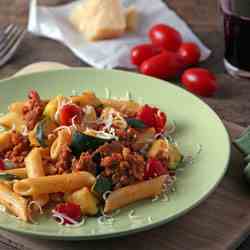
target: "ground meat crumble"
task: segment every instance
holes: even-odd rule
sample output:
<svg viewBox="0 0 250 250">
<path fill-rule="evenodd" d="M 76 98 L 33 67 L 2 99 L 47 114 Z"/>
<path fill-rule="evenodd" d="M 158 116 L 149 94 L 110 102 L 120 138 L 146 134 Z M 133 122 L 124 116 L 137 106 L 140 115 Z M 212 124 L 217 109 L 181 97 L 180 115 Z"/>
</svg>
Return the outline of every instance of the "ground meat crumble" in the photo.
<svg viewBox="0 0 250 250">
<path fill-rule="evenodd" d="M 11 161 L 15 164 L 16 164 L 16 167 L 24 167 L 24 159 L 28 154 L 31 149 L 30 144 L 28 138 L 22 135 L 17 133 L 18 132 L 13 131 L 11 135 L 11 142 L 12 146 L 7 150 L 1 153 L 1 158 L 10 160 Z"/>
<path fill-rule="evenodd" d="M 28 100 L 25 104 L 23 108 L 23 117 L 26 122 L 26 127 L 27 125 L 28 130 L 32 130 L 35 126 L 38 121 L 40 120 L 43 113 L 44 108 L 46 103 L 45 102 L 41 100 L 39 94 L 35 91 L 33 90 L 29 92 L 28 96 Z"/>
</svg>

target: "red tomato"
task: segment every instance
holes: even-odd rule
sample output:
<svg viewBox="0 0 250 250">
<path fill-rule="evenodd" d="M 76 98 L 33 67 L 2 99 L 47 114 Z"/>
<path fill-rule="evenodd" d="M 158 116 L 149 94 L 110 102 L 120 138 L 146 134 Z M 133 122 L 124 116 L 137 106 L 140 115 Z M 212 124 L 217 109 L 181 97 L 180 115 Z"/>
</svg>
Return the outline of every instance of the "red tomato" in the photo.
<svg viewBox="0 0 250 250">
<path fill-rule="evenodd" d="M 137 115 L 137 119 L 141 120 L 146 125 L 149 127 L 153 127 L 155 128 L 157 132 L 161 132 L 164 130 L 166 123 L 166 117 L 165 113 L 161 112 L 158 108 L 152 107 L 146 104 L 140 109 Z"/>
<path fill-rule="evenodd" d="M 199 47 L 194 43 L 190 42 L 185 42 L 187 43 L 182 43 L 178 51 L 178 53 L 183 62 L 188 66 L 190 65 L 194 65 L 198 63 L 200 58 L 201 54 Z"/>
<path fill-rule="evenodd" d="M 140 72 L 146 75 L 147 75 L 162 79 L 167 79 L 175 77 L 181 70 L 184 67 L 182 62 L 177 54 L 173 52 L 169 51 L 163 51 L 163 52 L 143 62 L 140 67 Z"/>
<path fill-rule="evenodd" d="M 155 46 L 151 44 L 142 44 L 135 46 L 131 51 L 131 60 L 132 64 L 139 66 L 146 60 L 160 53 L 160 49 Z"/>
<path fill-rule="evenodd" d="M 199 68 L 190 68 L 185 71 L 182 76 L 181 79 L 182 84 L 190 91 L 198 95 L 206 97 L 212 96 L 218 88 L 218 86 L 214 74 L 209 71 L 205 69 Z"/>
<path fill-rule="evenodd" d="M 81 210 L 79 205 L 78 204 L 66 202 L 67 203 L 61 203 L 57 204 L 54 210 L 57 212 L 61 213 L 65 215 L 74 220 L 79 221 L 81 218 Z M 64 224 L 71 224 L 71 222 L 66 219 L 64 220 Z"/>
<path fill-rule="evenodd" d="M 163 132 L 166 124 L 166 117 L 165 113 L 160 111 L 161 110 L 157 110 L 157 113 L 155 115 L 155 128 L 158 133 L 161 132 Z"/>
<path fill-rule="evenodd" d="M 83 111 L 82 111 L 80 107 L 74 104 L 67 104 L 63 106 L 62 107 L 60 111 L 60 121 L 61 125 L 65 125 L 68 126 L 72 124 L 72 118 L 75 116 L 80 117 Z"/>
<path fill-rule="evenodd" d="M 1 158 L 0 161 L 0 171 L 3 170 L 5 170 L 5 165 L 3 160 Z"/>
<path fill-rule="evenodd" d="M 163 24 L 159 24 L 152 27 L 149 32 L 149 36 L 153 44 L 160 48 L 167 50 L 173 51 L 177 51 L 179 48 L 182 42 L 182 38 L 180 33 L 175 29 L 167 25 Z"/>
<path fill-rule="evenodd" d="M 153 108 L 146 104 L 146 105 L 143 106 L 139 111 L 137 115 L 137 118 L 142 121 L 144 122 L 144 124 L 150 127 L 154 127 L 155 123 L 155 112 L 154 108 Z"/>
<path fill-rule="evenodd" d="M 149 178 L 158 176 L 166 174 L 168 172 L 167 168 L 161 161 L 156 159 L 150 158 L 147 162 L 144 173 L 144 178 L 147 179 Z"/>
</svg>

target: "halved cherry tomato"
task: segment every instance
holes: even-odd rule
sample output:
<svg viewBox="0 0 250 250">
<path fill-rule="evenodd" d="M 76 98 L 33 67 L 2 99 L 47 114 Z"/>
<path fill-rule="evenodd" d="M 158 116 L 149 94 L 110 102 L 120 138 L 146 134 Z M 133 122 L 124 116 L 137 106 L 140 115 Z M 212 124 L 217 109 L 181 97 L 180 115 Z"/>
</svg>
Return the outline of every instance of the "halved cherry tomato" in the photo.
<svg viewBox="0 0 250 250">
<path fill-rule="evenodd" d="M 215 78 L 214 74 L 209 71 L 205 69 L 199 68 L 191 68 L 186 70 L 183 74 L 181 78 L 182 83 L 186 88 L 187 89 L 195 94 L 206 97 L 212 96 L 216 91 L 218 89 L 218 85 Z"/>
<path fill-rule="evenodd" d="M 146 60 L 160 53 L 160 49 L 152 44 L 141 44 L 132 48 L 131 53 L 131 60 L 132 64 L 139 66 Z"/>
<path fill-rule="evenodd" d="M 152 107 L 146 104 L 139 110 L 137 115 L 137 119 L 141 120 L 146 125 L 150 127 L 154 127 L 155 128 L 157 132 L 161 132 L 164 130 L 166 123 L 166 117 L 165 113 L 161 112 L 158 108 Z"/>
<path fill-rule="evenodd" d="M 158 47 L 166 50 L 173 51 L 177 51 L 179 48 L 182 42 L 182 38 L 180 33 L 175 29 L 167 25 L 163 24 L 157 24 L 151 28 L 149 32 L 149 36 L 153 44 Z"/>
<path fill-rule="evenodd" d="M 137 115 L 137 118 L 142 121 L 143 121 L 144 124 L 150 127 L 154 127 L 155 123 L 155 109 L 146 104 L 146 105 L 143 106 L 139 111 Z"/>
<path fill-rule="evenodd" d="M 55 211 L 63 214 L 74 220 L 79 221 L 81 218 L 81 210 L 79 205 L 78 204 L 66 202 L 67 203 L 61 203 L 57 204 L 55 208 L 54 209 Z M 66 219 L 64 219 L 64 224 L 71 224 L 71 222 Z"/>
<path fill-rule="evenodd" d="M 0 170 L 5 170 L 5 165 L 3 160 L 1 158 L 0 160 Z"/>
<path fill-rule="evenodd" d="M 147 75 L 162 79 L 169 79 L 174 77 L 183 69 L 184 65 L 183 63 L 177 54 L 173 52 L 169 51 L 163 51 L 163 52 L 143 62 L 140 67 L 140 72 L 146 75 Z"/>
<path fill-rule="evenodd" d="M 168 171 L 167 167 L 159 160 L 153 158 L 149 158 L 147 162 L 144 173 L 144 177 L 145 179 L 149 179 L 149 178 L 158 176 L 166 174 Z"/>
<path fill-rule="evenodd" d="M 76 116 L 78 117 L 76 118 L 80 118 L 80 115 L 81 117 L 83 111 L 82 110 L 80 107 L 74 104 L 66 104 L 61 108 L 60 113 L 60 121 L 61 125 L 63 125 L 70 126 L 72 123 L 72 118 Z"/>
<path fill-rule="evenodd" d="M 178 53 L 183 62 L 188 66 L 197 64 L 199 61 L 201 54 L 199 47 L 196 44 L 192 42 L 184 42 L 186 43 L 182 43 L 178 51 Z"/>
<path fill-rule="evenodd" d="M 161 132 L 163 132 L 166 124 L 166 117 L 165 113 L 160 111 L 161 110 L 157 110 L 156 114 L 155 115 L 155 128 L 158 133 Z"/>
</svg>

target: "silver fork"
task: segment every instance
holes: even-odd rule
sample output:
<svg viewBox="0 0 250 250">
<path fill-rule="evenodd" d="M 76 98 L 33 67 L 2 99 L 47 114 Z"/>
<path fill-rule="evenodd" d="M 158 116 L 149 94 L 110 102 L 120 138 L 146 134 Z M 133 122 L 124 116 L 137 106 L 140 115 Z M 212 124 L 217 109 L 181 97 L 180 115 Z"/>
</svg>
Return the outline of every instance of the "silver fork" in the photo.
<svg viewBox="0 0 250 250">
<path fill-rule="evenodd" d="M 26 31 L 23 29 L 14 24 L 11 24 L 4 28 L 2 32 L 0 32 L 0 67 L 7 63 L 10 60 L 17 50 L 23 39 L 25 35 Z"/>
</svg>

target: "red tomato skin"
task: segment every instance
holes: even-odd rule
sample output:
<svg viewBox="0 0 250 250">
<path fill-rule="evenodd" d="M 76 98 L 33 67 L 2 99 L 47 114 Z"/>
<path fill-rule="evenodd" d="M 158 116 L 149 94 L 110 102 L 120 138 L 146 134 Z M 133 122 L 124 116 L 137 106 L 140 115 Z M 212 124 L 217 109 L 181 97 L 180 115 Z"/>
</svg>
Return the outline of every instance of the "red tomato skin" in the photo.
<svg viewBox="0 0 250 250">
<path fill-rule="evenodd" d="M 146 75 L 162 79 L 170 79 L 177 76 L 179 72 L 183 69 L 183 64 L 181 60 L 176 53 L 169 51 L 163 51 L 163 52 L 143 62 L 140 67 L 140 72 Z"/>
<path fill-rule="evenodd" d="M 70 126 L 72 123 L 72 119 L 74 116 L 78 116 L 79 117 L 81 115 L 82 111 L 80 107 L 74 104 L 66 104 L 61 108 L 60 113 L 60 121 L 61 125 Z"/>
<path fill-rule="evenodd" d="M 198 64 L 201 54 L 200 48 L 194 43 L 192 42 L 184 42 L 186 43 L 182 43 L 178 51 L 178 53 L 184 64 L 186 64 L 186 66 L 190 66 Z"/>
<path fill-rule="evenodd" d="M 150 127 L 154 127 L 155 125 L 155 112 L 154 108 L 153 108 L 146 104 L 146 105 L 143 106 L 139 111 L 137 115 L 137 118 L 145 123 L 145 125 L 149 126 Z"/>
<path fill-rule="evenodd" d="M 216 91 L 218 89 L 218 85 L 215 78 L 214 74 L 209 71 L 205 69 L 199 68 L 192 68 L 185 70 L 181 78 L 182 85 L 183 84 L 186 88 L 186 89 L 197 95 L 199 95 L 205 97 L 209 97 L 213 95 Z"/>
<path fill-rule="evenodd" d="M 132 48 L 131 53 L 131 63 L 135 65 L 139 66 L 146 60 L 160 53 L 161 50 L 157 47 L 152 44 L 141 44 Z"/>
<path fill-rule="evenodd" d="M 3 170 L 5 170 L 5 165 L 3 160 L 1 158 L 0 161 L 0 171 Z"/>
<path fill-rule="evenodd" d="M 66 202 L 67 203 L 61 203 L 57 204 L 54 210 L 60 213 L 64 214 L 69 217 L 77 221 L 79 221 L 81 217 L 81 210 L 79 205 L 78 204 Z M 64 221 L 64 224 L 71 224 L 66 218 Z"/>
<path fill-rule="evenodd" d="M 160 111 L 161 110 L 157 110 L 157 113 L 155 115 L 155 128 L 157 133 L 163 132 L 165 130 L 165 126 L 167 121 L 166 115 L 165 113 Z"/>
<path fill-rule="evenodd" d="M 147 162 L 144 173 L 144 179 L 154 178 L 154 177 L 166 174 L 168 171 L 167 167 L 159 160 L 158 159 L 150 158 Z"/>
<path fill-rule="evenodd" d="M 154 25 L 149 31 L 149 37 L 154 45 L 165 50 L 173 51 L 177 51 L 179 48 L 182 42 L 182 37 L 180 33 L 175 29 L 170 26 L 163 24 L 156 24 L 158 25 Z"/>
<path fill-rule="evenodd" d="M 154 127 L 157 133 L 162 132 L 164 131 L 166 123 L 166 117 L 165 113 L 160 111 L 158 108 L 154 107 L 152 107 L 146 104 L 146 105 L 143 106 L 139 111 L 136 118 L 142 121 L 143 121 L 143 123 L 149 127 Z"/>
</svg>

